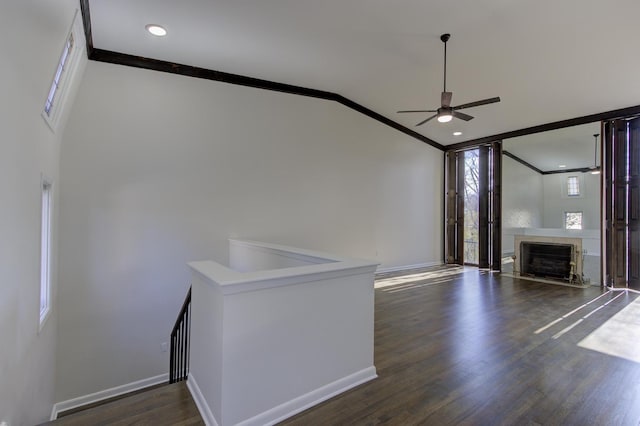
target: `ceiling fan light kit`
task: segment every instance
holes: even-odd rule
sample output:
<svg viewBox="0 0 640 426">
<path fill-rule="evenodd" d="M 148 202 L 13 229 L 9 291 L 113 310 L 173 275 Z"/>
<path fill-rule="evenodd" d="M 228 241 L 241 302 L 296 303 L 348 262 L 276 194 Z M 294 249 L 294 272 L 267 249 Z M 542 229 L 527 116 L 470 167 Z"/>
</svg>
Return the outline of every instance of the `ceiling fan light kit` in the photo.
<svg viewBox="0 0 640 426">
<path fill-rule="evenodd" d="M 435 114 L 420 122 L 415 126 L 419 126 L 435 118 L 441 123 L 446 123 L 451 121 L 455 117 L 464 121 L 468 121 L 474 118 L 473 116 L 457 111 L 459 110 L 493 103 L 500 102 L 500 97 L 495 97 L 468 103 L 456 106 L 451 106 L 452 92 L 448 92 L 446 89 L 446 68 L 447 62 L 446 58 L 447 48 L 447 43 L 451 36 L 450 34 L 446 33 L 441 35 L 440 39 L 444 44 L 444 84 L 443 91 L 441 94 L 441 103 L 440 108 L 433 110 L 406 110 L 396 111 L 399 113 L 418 113 L 431 112 Z"/>
<path fill-rule="evenodd" d="M 439 112 L 438 115 L 437 120 L 442 123 L 444 123 L 448 122 L 452 120 L 453 116 L 450 111 L 441 111 L 443 112 Z"/>
</svg>

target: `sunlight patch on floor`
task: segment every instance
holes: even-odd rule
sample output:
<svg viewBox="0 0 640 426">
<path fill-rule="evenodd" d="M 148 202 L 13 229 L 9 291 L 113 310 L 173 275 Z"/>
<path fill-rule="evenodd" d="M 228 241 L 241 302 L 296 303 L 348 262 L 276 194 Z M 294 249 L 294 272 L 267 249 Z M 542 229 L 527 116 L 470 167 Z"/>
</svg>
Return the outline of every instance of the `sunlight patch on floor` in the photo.
<svg viewBox="0 0 640 426">
<path fill-rule="evenodd" d="M 638 298 L 623 309 L 581 341 L 577 346 L 640 363 L 640 298 Z"/>
<path fill-rule="evenodd" d="M 429 285 L 436 284 L 448 281 L 456 275 L 464 274 L 468 269 L 461 267 L 451 267 L 451 268 L 435 270 L 436 271 L 430 271 L 379 279 L 375 281 L 374 287 L 377 289 L 393 286 L 407 286 L 411 284 L 410 288 L 415 288 L 415 283 L 427 280 L 433 280 L 440 279 L 436 282 L 428 283 Z"/>
</svg>

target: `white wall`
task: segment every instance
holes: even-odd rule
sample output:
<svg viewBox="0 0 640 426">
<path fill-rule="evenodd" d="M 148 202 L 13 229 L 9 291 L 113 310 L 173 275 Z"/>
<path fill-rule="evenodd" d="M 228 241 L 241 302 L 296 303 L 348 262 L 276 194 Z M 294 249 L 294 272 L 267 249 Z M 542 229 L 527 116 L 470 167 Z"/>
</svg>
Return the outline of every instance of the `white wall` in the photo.
<svg viewBox="0 0 640 426">
<path fill-rule="evenodd" d="M 568 211 L 583 211 L 583 229 L 600 229 L 600 175 L 593 175 L 589 173 L 560 173 L 560 174 L 543 175 L 544 191 L 544 204 L 543 227 L 548 228 L 564 228 L 564 214 Z M 581 195 L 578 197 L 570 197 L 566 195 L 567 189 L 567 179 L 570 175 L 579 177 Z"/>
<path fill-rule="evenodd" d="M 166 339 L 190 281 L 186 261 L 206 259 L 227 263 L 227 238 L 240 237 L 376 260 L 389 267 L 441 261 L 442 230 L 442 152 L 333 102 L 100 63 L 90 62 L 69 125 L 62 152 L 62 172 L 59 346 L 57 400 L 62 400 L 166 372 L 168 354 L 160 352 L 160 343 Z"/>
<path fill-rule="evenodd" d="M 271 424 L 376 377 L 374 362 L 374 275 L 377 266 L 375 262 L 337 256 L 333 254 L 245 240 L 230 240 L 230 265 L 242 265 L 243 273 L 212 261 L 190 262 L 189 266 L 193 269 L 191 361 L 188 386 L 209 424 L 232 425 L 260 425 Z"/>
<path fill-rule="evenodd" d="M 57 308 L 54 303 L 56 293 L 58 214 L 60 137 L 64 126 L 54 135 L 40 115 L 77 5 L 76 0 L 41 1 L 0 1 L 0 27 L 3 35 L 0 39 L 0 52 L 2 59 L 0 70 L 0 133 L 0 317 L 0 422 L 4 421 L 11 425 L 29 425 L 48 420 L 54 400 L 54 380 Z M 54 209 L 52 250 L 53 311 L 39 334 L 40 246 L 41 179 L 42 173 L 54 181 Z"/>
<path fill-rule="evenodd" d="M 542 175 L 514 160 L 507 156 L 503 156 L 502 171 L 502 225 L 503 229 L 502 248 L 503 253 L 514 253 L 514 241 L 513 236 L 517 228 L 534 228 L 541 227 L 543 223 L 544 201 L 543 182 Z"/>
</svg>

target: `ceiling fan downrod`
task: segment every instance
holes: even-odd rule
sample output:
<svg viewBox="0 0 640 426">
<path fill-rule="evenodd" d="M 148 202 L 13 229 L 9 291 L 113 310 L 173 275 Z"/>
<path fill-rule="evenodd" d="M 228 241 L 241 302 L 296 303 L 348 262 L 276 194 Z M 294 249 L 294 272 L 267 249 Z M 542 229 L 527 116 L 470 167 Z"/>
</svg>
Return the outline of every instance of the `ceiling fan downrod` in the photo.
<svg viewBox="0 0 640 426">
<path fill-rule="evenodd" d="M 446 92 L 446 85 L 447 65 L 447 42 L 450 38 L 452 36 L 448 33 L 444 33 L 446 34 L 442 34 L 440 38 L 444 45 L 444 88 L 443 92 Z"/>
<path fill-rule="evenodd" d="M 464 121 L 473 120 L 473 116 L 460 112 L 461 109 L 470 108 L 493 103 L 501 101 L 499 97 L 490 98 L 453 106 L 451 104 L 452 97 L 453 93 L 447 91 L 446 83 L 447 71 L 447 43 L 451 36 L 448 32 L 439 36 L 444 45 L 444 74 L 443 72 L 444 89 L 441 94 L 440 105 L 438 109 L 424 110 L 401 110 L 396 113 L 422 113 L 429 112 L 434 114 L 415 125 L 418 126 L 422 125 L 435 118 L 442 123 L 450 122 L 454 117 Z"/>
</svg>

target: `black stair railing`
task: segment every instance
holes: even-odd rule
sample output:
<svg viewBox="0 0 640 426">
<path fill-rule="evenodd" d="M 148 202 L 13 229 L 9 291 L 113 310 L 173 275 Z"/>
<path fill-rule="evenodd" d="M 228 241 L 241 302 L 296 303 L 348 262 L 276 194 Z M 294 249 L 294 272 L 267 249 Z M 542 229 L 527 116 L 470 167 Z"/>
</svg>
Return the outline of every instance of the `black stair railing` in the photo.
<svg viewBox="0 0 640 426">
<path fill-rule="evenodd" d="M 169 379 L 170 383 L 174 383 L 187 379 L 189 370 L 189 355 L 190 333 L 190 317 L 191 295 L 191 287 L 188 292 L 171 334 L 170 363 Z"/>
</svg>

